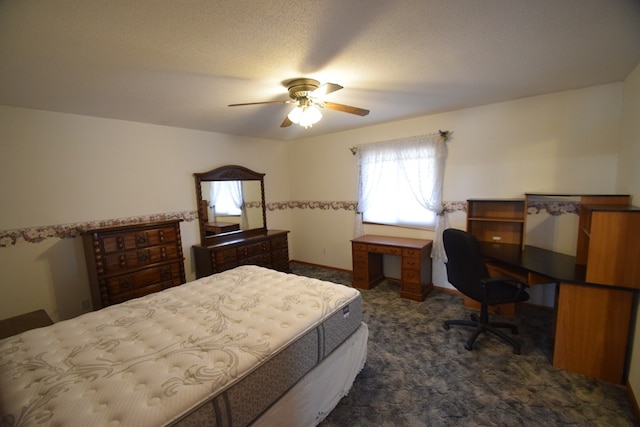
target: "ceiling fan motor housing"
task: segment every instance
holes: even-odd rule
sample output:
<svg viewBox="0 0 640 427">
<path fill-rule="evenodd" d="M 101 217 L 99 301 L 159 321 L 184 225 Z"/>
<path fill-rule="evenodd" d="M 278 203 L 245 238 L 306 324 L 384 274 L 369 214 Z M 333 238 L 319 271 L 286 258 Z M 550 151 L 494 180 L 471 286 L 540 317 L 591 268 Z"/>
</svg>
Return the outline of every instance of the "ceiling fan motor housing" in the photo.
<svg viewBox="0 0 640 427">
<path fill-rule="evenodd" d="M 320 86 L 320 84 L 317 80 L 304 78 L 292 80 L 288 85 L 288 89 L 289 95 L 292 99 L 297 100 L 301 98 L 306 98 L 312 92 Z"/>
</svg>

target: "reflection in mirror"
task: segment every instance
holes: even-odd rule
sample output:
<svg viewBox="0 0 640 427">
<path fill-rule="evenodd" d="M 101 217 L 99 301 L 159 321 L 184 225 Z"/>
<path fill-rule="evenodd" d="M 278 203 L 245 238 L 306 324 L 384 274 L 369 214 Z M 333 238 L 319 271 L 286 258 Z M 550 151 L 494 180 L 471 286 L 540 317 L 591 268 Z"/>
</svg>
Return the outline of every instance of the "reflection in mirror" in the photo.
<svg viewBox="0 0 640 427">
<path fill-rule="evenodd" d="M 205 221 L 205 226 L 208 235 L 218 234 L 229 231 L 246 230 L 263 227 L 261 196 L 261 183 L 257 181 L 210 181 L 201 183 L 202 193 L 206 207 L 207 217 Z"/>
<path fill-rule="evenodd" d="M 201 239 L 201 244 L 206 246 L 215 242 L 226 241 L 253 233 L 263 232 L 266 228 L 266 212 L 264 196 L 264 174 L 255 172 L 241 166 L 230 165 L 217 168 L 208 172 L 194 174 L 196 181 L 196 191 Z"/>
</svg>

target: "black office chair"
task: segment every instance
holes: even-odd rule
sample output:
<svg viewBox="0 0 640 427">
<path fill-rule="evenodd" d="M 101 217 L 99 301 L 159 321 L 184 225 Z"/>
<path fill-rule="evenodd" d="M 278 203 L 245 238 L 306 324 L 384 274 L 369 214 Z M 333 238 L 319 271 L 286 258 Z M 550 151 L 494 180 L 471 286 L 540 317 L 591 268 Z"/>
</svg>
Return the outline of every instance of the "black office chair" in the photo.
<svg viewBox="0 0 640 427">
<path fill-rule="evenodd" d="M 464 295 L 480 303 L 481 307 L 479 318 L 475 313 L 471 315 L 471 320 L 449 320 L 444 322 L 444 328 L 448 330 L 451 325 L 471 326 L 476 327 L 465 345 L 466 350 L 472 350 L 476 338 L 483 332 L 489 332 L 512 345 L 514 354 L 520 354 L 520 344 L 498 328 L 509 328 L 514 335 L 518 333 L 517 327 L 511 323 L 489 322 L 488 307 L 494 305 L 527 301 L 530 297 L 526 291 L 527 285 L 511 277 L 490 277 L 477 241 L 473 235 L 464 231 L 450 228 L 443 231 L 443 242 L 448 260 L 446 264 L 447 273 L 449 282 Z"/>
</svg>

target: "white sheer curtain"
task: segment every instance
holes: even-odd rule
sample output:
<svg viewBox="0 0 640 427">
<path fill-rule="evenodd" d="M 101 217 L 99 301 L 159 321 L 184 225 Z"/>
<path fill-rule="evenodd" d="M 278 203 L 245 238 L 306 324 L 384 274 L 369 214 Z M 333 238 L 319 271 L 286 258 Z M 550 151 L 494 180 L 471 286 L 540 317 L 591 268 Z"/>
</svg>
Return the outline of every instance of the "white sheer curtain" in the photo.
<svg viewBox="0 0 640 427">
<path fill-rule="evenodd" d="M 241 213 L 241 227 L 244 231 L 248 229 L 248 220 L 245 202 L 244 200 L 243 185 L 243 181 L 232 181 L 237 184 L 232 188 L 232 198 L 237 208 L 239 208 Z"/>
<path fill-rule="evenodd" d="M 243 198 L 242 185 L 242 181 L 217 181 L 212 183 L 210 193 L 212 202 L 211 203 L 215 216 L 216 205 L 221 204 L 223 208 L 217 210 L 222 214 L 228 214 L 231 207 L 229 204 L 232 203 L 241 213 L 241 220 L 243 227 L 247 221 L 246 216 L 246 209 Z"/>
<path fill-rule="evenodd" d="M 216 203 L 221 192 L 221 188 L 218 184 L 220 182 L 210 182 L 210 207 L 209 205 L 210 210 L 209 221 L 215 222 L 216 207 Z"/>
<path fill-rule="evenodd" d="M 440 261 L 446 261 L 446 256 L 442 242 L 442 233 L 448 226 L 448 219 L 442 205 L 442 196 L 444 173 L 447 151 L 446 137 L 441 133 L 436 133 L 358 146 L 356 154 L 358 163 L 358 211 L 355 218 L 354 233 L 356 237 L 364 235 L 363 214 L 371 206 L 373 197 L 380 187 L 383 168 L 391 163 L 402 171 L 405 178 L 400 185 L 408 185 L 415 200 L 424 208 L 436 214 L 436 221 L 432 257 Z"/>
</svg>

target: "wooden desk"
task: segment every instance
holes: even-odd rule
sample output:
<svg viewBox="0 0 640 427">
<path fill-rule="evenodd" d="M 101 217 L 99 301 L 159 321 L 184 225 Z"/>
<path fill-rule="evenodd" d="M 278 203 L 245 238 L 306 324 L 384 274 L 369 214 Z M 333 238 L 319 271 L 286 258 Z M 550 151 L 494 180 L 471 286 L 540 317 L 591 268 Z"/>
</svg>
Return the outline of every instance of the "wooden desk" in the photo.
<svg viewBox="0 0 640 427">
<path fill-rule="evenodd" d="M 521 246 L 516 244 L 500 244 L 481 242 L 481 250 L 484 256 L 504 266 L 505 270 L 514 269 L 517 275 L 531 283 L 556 282 L 556 293 L 555 304 L 553 366 L 558 368 L 615 383 L 623 383 L 626 364 L 626 354 L 631 326 L 631 317 L 635 287 L 619 286 L 588 282 L 586 278 L 586 265 L 577 264 L 575 257 L 527 245 L 521 251 Z"/>
<path fill-rule="evenodd" d="M 365 235 L 352 240 L 353 280 L 353 287 L 363 289 L 370 289 L 384 279 L 382 260 L 384 254 L 396 255 L 401 257 L 401 280 L 400 297 L 421 301 L 434 289 L 431 279 L 431 260 L 430 256 L 432 241 L 428 240 L 372 235 Z"/>
</svg>

